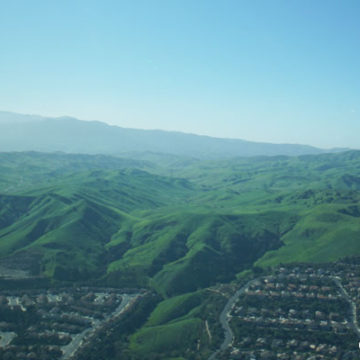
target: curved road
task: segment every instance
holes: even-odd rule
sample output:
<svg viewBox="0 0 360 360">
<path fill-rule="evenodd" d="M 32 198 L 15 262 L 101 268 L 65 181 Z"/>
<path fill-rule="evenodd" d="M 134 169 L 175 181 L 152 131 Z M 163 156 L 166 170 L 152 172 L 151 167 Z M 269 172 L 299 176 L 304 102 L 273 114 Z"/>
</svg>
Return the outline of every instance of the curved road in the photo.
<svg viewBox="0 0 360 360">
<path fill-rule="evenodd" d="M 243 294 L 249 287 L 253 283 L 259 280 L 259 278 L 251 280 L 243 286 L 229 299 L 220 315 L 219 320 L 224 330 L 224 336 L 225 338 L 220 348 L 209 357 L 208 360 L 216 360 L 218 354 L 222 351 L 227 350 L 228 346 L 232 344 L 234 337 L 232 330 L 229 324 L 231 318 L 230 313 L 233 306 L 236 302 L 241 294 Z M 356 305 L 347 292 L 341 283 L 340 278 L 333 276 L 332 279 L 340 289 L 341 295 L 347 300 L 351 307 L 351 320 L 353 329 L 360 338 L 360 329 L 357 323 L 357 318 Z"/>
<path fill-rule="evenodd" d="M 131 295 L 127 294 L 122 294 L 122 300 L 120 304 L 113 313 L 110 314 L 102 321 L 95 320 L 90 328 L 85 329 L 82 333 L 75 335 L 71 342 L 69 344 L 62 347 L 63 354 L 61 358 L 63 360 L 71 359 L 73 356 L 80 348 L 83 344 L 85 339 L 89 338 L 92 335 L 102 326 L 108 321 L 112 318 L 114 318 L 120 315 L 127 310 L 129 306 L 131 306 L 132 302 L 140 295 L 136 294 Z"/>
<path fill-rule="evenodd" d="M 349 295 L 346 290 L 343 286 L 340 280 L 342 280 L 340 278 L 336 277 L 332 277 L 332 278 L 336 284 L 340 289 L 340 291 L 342 295 L 347 301 L 350 304 L 351 308 L 351 318 L 352 326 L 354 330 L 359 337 L 360 339 L 360 330 L 358 326 L 357 320 L 357 316 L 356 305 L 355 303 Z"/>
<path fill-rule="evenodd" d="M 229 323 L 231 317 L 230 314 L 232 308 L 238 299 L 240 295 L 242 295 L 249 287 L 253 282 L 258 281 L 258 278 L 251 280 L 244 285 L 229 299 L 220 315 L 219 320 L 223 328 L 224 332 L 224 340 L 219 349 L 210 356 L 207 360 L 216 360 L 218 354 L 228 348 L 228 346 L 232 344 L 234 337 L 232 330 Z"/>
</svg>

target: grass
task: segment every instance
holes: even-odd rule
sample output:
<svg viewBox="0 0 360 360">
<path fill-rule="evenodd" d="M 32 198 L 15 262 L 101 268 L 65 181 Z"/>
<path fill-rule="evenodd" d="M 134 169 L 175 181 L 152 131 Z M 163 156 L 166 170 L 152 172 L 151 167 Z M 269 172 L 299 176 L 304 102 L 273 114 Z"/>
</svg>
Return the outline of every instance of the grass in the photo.
<svg viewBox="0 0 360 360">
<path fill-rule="evenodd" d="M 195 352 L 198 346 L 205 354 L 209 346 L 204 328 L 206 296 L 203 289 L 220 282 L 228 282 L 246 275 L 253 266 L 265 267 L 294 262 L 324 262 L 333 261 L 345 256 L 360 254 L 360 151 L 296 157 L 268 157 L 204 161 L 183 158 L 161 157 L 161 164 L 156 154 L 149 154 L 145 160 L 101 156 L 25 153 L 0 154 L 0 264 L 20 266 L 47 277 L 51 280 L 72 283 L 83 281 L 121 287 L 148 287 L 160 294 L 162 299 L 142 328 L 130 337 L 129 349 L 134 359 L 158 358 L 169 359 L 190 358 L 187 350 Z"/>
<path fill-rule="evenodd" d="M 344 214 L 340 212 L 344 207 L 340 205 L 323 205 L 307 211 L 293 229 L 283 237 L 284 246 L 274 251 L 268 252 L 255 263 L 259 266 L 273 266 L 280 263 L 299 262 L 323 262 L 334 261 L 346 256 L 360 253 L 360 245 L 358 241 L 360 237 L 359 219 L 353 216 Z"/>
<path fill-rule="evenodd" d="M 148 320 L 145 326 L 150 327 L 157 326 L 176 321 L 181 318 L 187 315 L 190 311 L 199 306 L 202 302 L 204 298 L 203 292 L 199 291 L 197 292 L 184 294 L 172 297 L 161 302 L 155 309 Z"/>
<path fill-rule="evenodd" d="M 222 161 L 169 161 L 159 170 L 158 163 L 101 156 L 27 153 L 1 154 L 0 167 L 3 171 L 0 177 L 3 194 L 0 198 L 1 209 L 0 232 L 0 255 L 6 257 L 20 251 L 39 251 L 43 254 L 42 267 L 45 276 L 66 278 L 69 267 L 74 279 L 80 273 L 102 276 L 105 282 L 116 285 L 151 286 L 165 297 L 193 291 L 221 281 L 228 281 L 255 262 L 259 266 L 270 266 L 280 262 L 303 261 L 324 261 L 360 251 L 354 239 L 359 235 L 355 206 L 360 199 L 359 190 L 360 169 L 358 152 L 314 156 L 237 159 Z M 166 165 L 173 176 L 166 176 Z M 9 189 L 11 181 L 15 185 Z"/>
<path fill-rule="evenodd" d="M 175 323 L 162 326 L 146 327 L 134 334 L 131 338 L 129 348 L 137 355 L 144 358 L 150 353 L 159 354 L 159 359 L 165 359 L 168 353 L 177 352 L 181 352 L 183 348 L 189 347 L 195 349 L 197 341 L 201 335 L 201 333 L 204 332 L 203 323 L 200 319 L 186 319 Z"/>
</svg>

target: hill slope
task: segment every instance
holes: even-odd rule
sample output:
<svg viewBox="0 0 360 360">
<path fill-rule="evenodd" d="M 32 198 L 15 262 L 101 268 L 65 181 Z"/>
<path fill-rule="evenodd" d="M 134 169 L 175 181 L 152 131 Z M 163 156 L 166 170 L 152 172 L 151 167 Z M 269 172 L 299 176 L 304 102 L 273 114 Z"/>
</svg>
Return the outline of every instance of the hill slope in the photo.
<svg viewBox="0 0 360 360">
<path fill-rule="evenodd" d="M 197 290 L 218 281 L 229 281 L 239 272 L 255 263 L 268 266 L 283 261 L 324 261 L 360 251 L 357 245 L 360 190 L 359 152 L 291 158 L 282 157 L 228 160 L 224 161 L 194 161 L 168 171 L 177 177 L 157 175 L 158 168 L 150 162 L 136 161 L 103 156 L 28 153 L 0 154 L 0 191 L 1 195 L 0 254 L 6 264 L 10 263 L 7 259 L 19 254 L 42 264 L 37 272 L 55 279 L 75 279 L 92 273 L 92 279 L 102 279 L 110 284 L 122 286 L 150 286 L 166 296 Z M 144 167 L 156 173 L 144 171 Z"/>
<path fill-rule="evenodd" d="M 349 255 L 360 254 L 359 238 L 360 234 L 360 151 L 293 157 L 266 157 L 203 161 L 151 154 L 144 160 L 134 160 L 105 156 L 28 153 L 0 153 L 0 276 L 6 274 L 20 277 L 44 277 L 55 285 L 93 284 L 127 287 L 146 287 L 157 292 L 161 300 L 142 327 L 119 345 L 115 339 L 115 355 L 111 358 L 128 359 L 150 359 L 189 358 L 187 350 L 202 358 L 207 358 L 210 346 L 206 320 L 216 328 L 217 315 L 223 305 L 224 296 L 208 287 L 220 282 L 228 283 L 246 270 L 289 262 L 318 262 L 331 261 Z M 213 335 L 218 342 L 222 333 L 219 328 Z M 196 341 L 200 339 L 202 345 L 199 353 Z"/>
</svg>

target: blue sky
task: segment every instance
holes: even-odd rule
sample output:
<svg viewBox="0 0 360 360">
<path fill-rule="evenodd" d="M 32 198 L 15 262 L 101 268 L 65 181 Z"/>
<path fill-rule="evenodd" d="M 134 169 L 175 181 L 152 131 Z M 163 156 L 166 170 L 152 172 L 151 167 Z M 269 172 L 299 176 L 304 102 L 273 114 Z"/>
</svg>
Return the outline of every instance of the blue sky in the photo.
<svg viewBox="0 0 360 360">
<path fill-rule="evenodd" d="M 360 147 L 360 1 L 356 0 L 139 0 L 120 1 L 61 0 L 6 0 L 0 2 L 0 110 L 54 116 L 68 115 L 88 120 L 99 120 L 125 127 L 173 130 L 223 137 L 281 143 L 302 143 L 325 147 Z"/>
</svg>

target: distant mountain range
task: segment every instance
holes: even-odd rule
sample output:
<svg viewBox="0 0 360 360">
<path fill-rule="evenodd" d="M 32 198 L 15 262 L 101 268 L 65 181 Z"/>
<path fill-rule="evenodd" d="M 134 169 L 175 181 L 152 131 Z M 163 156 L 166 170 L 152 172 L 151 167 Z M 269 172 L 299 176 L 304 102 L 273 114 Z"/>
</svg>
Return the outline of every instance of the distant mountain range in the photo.
<svg viewBox="0 0 360 360">
<path fill-rule="evenodd" d="M 326 152 L 338 152 L 346 149 L 323 150 L 312 146 L 293 144 L 277 144 L 253 142 L 237 139 L 227 139 L 158 130 L 141 130 L 111 126 L 105 123 L 97 121 L 84 121 L 69 117 L 50 118 L 33 115 L 25 115 L 7 112 L 0 112 L 0 152 L 17 151 L 30 151 L 53 152 L 60 151 L 68 153 L 109 154 L 116 155 L 149 152 L 182 156 L 189 156 L 201 159 L 208 159 L 257 156 L 270 155 L 268 156 L 281 155 L 293 156 L 311 154 L 320 154 Z"/>
</svg>

